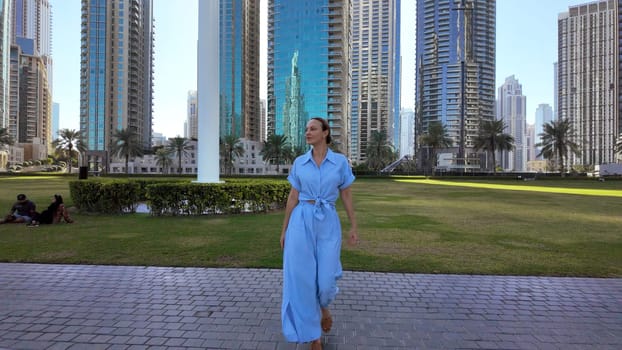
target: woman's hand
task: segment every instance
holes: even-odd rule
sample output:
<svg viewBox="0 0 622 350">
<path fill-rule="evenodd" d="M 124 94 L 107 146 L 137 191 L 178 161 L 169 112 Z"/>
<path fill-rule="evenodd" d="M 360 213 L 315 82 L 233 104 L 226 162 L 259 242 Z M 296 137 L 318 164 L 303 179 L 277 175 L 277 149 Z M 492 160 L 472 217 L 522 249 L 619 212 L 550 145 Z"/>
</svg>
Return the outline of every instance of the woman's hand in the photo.
<svg viewBox="0 0 622 350">
<path fill-rule="evenodd" d="M 348 240 L 347 241 L 348 245 L 353 246 L 359 243 L 359 239 L 358 235 L 357 230 L 356 228 L 351 228 L 349 234 Z"/>
</svg>

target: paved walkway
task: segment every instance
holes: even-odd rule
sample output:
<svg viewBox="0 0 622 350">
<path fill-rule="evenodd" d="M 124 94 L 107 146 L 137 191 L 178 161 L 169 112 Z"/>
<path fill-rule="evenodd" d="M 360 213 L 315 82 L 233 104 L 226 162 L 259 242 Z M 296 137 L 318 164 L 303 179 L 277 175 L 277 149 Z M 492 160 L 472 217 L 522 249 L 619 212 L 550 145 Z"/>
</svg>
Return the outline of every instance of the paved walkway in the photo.
<svg viewBox="0 0 622 350">
<path fill-rule="evenodd" d="M 289 349 L 307 349 L 308 345 L 287 344 L 280 333 L 280 303 L 281 271 L 264 269 L 231 269 L 15 264 L 0 264 L 0 349 Z M 508 277 L 346 272 L 340 283 L 341 292 L 333 306 L 334 328 L 323 340 L 327 349 L 622 349 L 622 279 Z"/>
</svg>

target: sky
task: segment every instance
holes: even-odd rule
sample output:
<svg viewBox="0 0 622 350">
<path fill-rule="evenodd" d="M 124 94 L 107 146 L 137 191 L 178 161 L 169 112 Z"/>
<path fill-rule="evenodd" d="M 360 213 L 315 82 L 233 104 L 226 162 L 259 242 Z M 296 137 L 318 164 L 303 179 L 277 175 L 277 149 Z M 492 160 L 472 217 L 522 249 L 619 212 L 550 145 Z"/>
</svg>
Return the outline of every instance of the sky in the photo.
<svg viewBox="0 0 622 350">
<path fill-rule="evenodd" d="M 496 88 L 503 84 L 506 77 L 514 75 L 522 86 L 524 94 L 527 98 L 527 121 L 533 123 L 537 106 L 543 102 L 553 106 L 553 64 L 557 59 L 557 19 L 559 13 L 567 11 L 569 6 L 590 2 L 586 0 L 497 0 L 496 35 Z M 154 0 L 155 40 L 153 130 L 168 137 L 183 136 L 183 127 L 186 116 L 188 91 L 196 89 L 196 67 L 198 27 L 198 1 L 213 1 L 209 0 Z M 53 15 L 53 100 L 60 104 L 60 128 L 79 129 L 81 0 L 51 0 Z M 415 28 L 415 0 L 402 0 L 401 36 L 402 68 L 402 108 L 414 108 Z M 266 98 L 266 29 L 267 0 L 261 0 L 262 27 L 261 32 L 261 82 L 260 97 Z"/>
</svg>

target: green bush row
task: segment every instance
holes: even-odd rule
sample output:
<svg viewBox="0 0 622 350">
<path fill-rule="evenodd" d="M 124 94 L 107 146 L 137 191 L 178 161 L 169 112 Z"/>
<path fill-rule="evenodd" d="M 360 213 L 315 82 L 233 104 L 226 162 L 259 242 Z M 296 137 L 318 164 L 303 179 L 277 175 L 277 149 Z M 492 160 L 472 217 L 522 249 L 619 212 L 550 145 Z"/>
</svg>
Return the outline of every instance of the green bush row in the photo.
<svg viewBox="0 0 622 350">
<path fill-rule="evenodd" d="M 289 182 L 282 180 L 245 180 L 237 179 L 218 184 L 189 183 L 185 180 L 174 182 L 165 182 L 161 180 L 146 179 L 108 180 L 83 180 L 70 182 L 70 192 L 74 205 L 81 210 L 91 212 L 112 213 L 135 212 L 137 205 L 141 202 L 145 202 L 149 205 L 151 214 L 156 216 L 169 215 L 184 215 L 227 214 L 249 212 L 261 212 L 284 207 L 286 203 L 290 187 Z"/>
</svg>

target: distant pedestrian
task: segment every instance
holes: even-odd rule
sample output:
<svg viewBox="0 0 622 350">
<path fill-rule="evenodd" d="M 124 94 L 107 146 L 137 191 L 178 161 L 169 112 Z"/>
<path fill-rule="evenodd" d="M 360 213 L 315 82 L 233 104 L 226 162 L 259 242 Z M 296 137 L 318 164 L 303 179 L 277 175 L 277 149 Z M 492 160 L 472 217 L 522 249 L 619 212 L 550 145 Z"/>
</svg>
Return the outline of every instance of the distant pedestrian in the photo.
<svg viewBox="0 0 622 350">
<path fill-rule="evenodd" d="M 311 145 L 312 149 L 295 160 L 288 177 L 291 187 L 286 207 L 283 227 L 280 242 L 283 253 L 283 295 L 281 312 L 283 333 L 288 341 L 299 343 L 311 342 L 311 350 L 322 350 L 321 337 L 322 331 L 329 332 L 333 322 L 329 307 L 338 292 L 337 281 L 342 275 L 340 256 L 342 237 L 341 224 L 334 204 L 340 195 L 351 225 L 348 241 L 351 245 L 358 242 L 358 232 L 350 187 L 355 178 L 346 157 L 329 149 L 328 145 L 331 140 L 329 125 L 324 118 L 313 118 L 307 123 L 305 134 L 307 144 Z"/>
<path fill-rule="evenodd" d="M 36 206 L 32 201 L 28 200 L 25 194 L 17 194 L 17 201 L 13 205 L 10 210 L 8 215 L 4 219 L 0 220 L 0 224 L 9 223 L 30 223 L 32 219 L 36 213 Z"/>
</svg>

